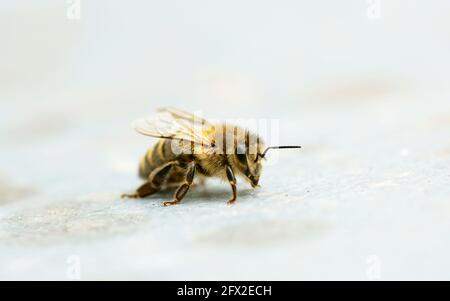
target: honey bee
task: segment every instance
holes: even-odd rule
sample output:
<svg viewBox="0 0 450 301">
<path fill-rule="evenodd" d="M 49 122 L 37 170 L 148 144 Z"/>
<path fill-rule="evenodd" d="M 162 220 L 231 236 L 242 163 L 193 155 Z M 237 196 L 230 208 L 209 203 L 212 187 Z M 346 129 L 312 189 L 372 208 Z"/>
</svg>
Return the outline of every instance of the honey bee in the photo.
<svg viewBox="0 0 450 301">
<path fill-rule="evenodd" d="M 123 194 L 122 198 L 143 198 L 170 187 L 178 187 L 172 200 L 161 203 L 165 206 L 178 204 L 186 195 L 196 176 L 202 179 L 209 177 L 217 177 L 228 181 L 231 187 L 232 195 L 227 204 L 232 204 L 237 200 L 236 175 L 241 177 L 250 184 L 253 188 L 257 187 L 262 171 L 262 161 L 269 149 L 300 148 L 300 146 L 274 146 L 266 147 L 261 137 L 237 126 L 226 124 L 212 124 L 199 116 L 172 108 L 163 108 L 153 117 L 136 120 L 133 125 L 138 133 L 160 139 L 153 148 L 150 148 L 140 162 L 139 169 L 139 176 L 146 181 L 131 194 Z"/>
</svg>

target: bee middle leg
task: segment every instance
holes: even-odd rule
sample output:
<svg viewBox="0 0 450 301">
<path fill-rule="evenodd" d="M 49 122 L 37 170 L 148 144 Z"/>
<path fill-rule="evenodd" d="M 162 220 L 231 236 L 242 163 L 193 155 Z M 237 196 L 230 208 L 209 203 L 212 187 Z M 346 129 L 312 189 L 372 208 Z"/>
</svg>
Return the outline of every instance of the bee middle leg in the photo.
<svg viewBox="0 0 450 301">
<path fill-rule="evenodd" d="M 237 198 L 236 183 L 236 179 L 233 171 L 231 167 L 228 165 L 226 168 L 226 172 L 227 178 L 231 186 L 232 190 L 232 198 L 226 203 L 230 204 L 234 204 Z"/>
<path fill-rule="evenodd" d="M 179 163 L 175 161 L 171 161 L 156 169 L 149 175 L 149 180 L 138 188 L 137 188 L 135 192 L 131 194 L 122 194 L 121 198 L 142 198 L 153 194 L 161 190 L 161 187 L 165 182 L 169 173 L 174 165 Z"/>
<path fill-rule="evenodd" d="M 179 186 L 174 195 L 174 199 L 171 201 L 165 201 L 161 204 L 165 205 L 163 206 L 174 205 L 180 202 L 184 197 L 193 183 L 196 167 L 195 162 L 191 162 L 188 167 L 186 175 L 185 182 Z"/>
</svg>

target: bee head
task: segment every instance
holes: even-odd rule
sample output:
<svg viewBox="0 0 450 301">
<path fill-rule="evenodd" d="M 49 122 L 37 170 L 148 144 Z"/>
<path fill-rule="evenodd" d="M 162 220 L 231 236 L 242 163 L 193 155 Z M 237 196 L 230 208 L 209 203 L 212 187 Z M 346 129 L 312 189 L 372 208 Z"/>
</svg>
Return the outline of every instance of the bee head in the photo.
<svg viewBox="0 0 450 301">
<path fill-rule="evenodd" d="M 235 154 L 233 158 L 235 170 L 236 168 L 248 183 L 249 182 L 253 188 L 257 187 L 260 177 L 262 170 L 262 161 L 259 156 L 263 151 L 265 147 L 261 139 L 257 136 L 247 138 L 245 143 L 241 143 L 237 144 Z"/>
<path fill-rule="evenodd" d="M 259 181 L 262 170 L 262 162 L 269 150 L 272 149 L 300 148 L 300 146 L 272 146 L 266 147 L 262 139 L 257 135 L 253 134 L 248 131 L 237 131 L 234 129 L 232 133 L 235 134 L 226 140 L 235 142 L 231 143 L 227 149 L 227 153 L 233 155 L 228 155 L 228 161 L 232 166 L 233 170 L 237 172 L 254 188 L 258 186 Z"/>
<path fill-rule="evenodd" d="M 301 148 L 301 146 L 272 146 L 264 148 L 263 144 L 259 142 L 254 148 L 257 151 L 253 153 L 244 147 L 246 145 L 238 145 L 236 155 L 235 155 L 237 163 L 235 164 L 240 172 L 244 175 L 246 180 L 251 184 L 253 188 L 257 187 L 261 173 L 262 169 L 262 162 L 268 150 L 273 149 Z"/>
</svg>

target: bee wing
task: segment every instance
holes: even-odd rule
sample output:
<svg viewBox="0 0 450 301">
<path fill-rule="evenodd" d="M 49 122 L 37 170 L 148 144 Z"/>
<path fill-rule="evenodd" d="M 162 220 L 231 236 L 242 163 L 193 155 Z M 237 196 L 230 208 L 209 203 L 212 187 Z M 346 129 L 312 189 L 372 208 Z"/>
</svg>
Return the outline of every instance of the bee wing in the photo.
<svg viewBox="0 0 450 301">
<path fill-rule="evenodd" d="M 187 141 L 204 146 L 212 146 L 213 142 L 204 134 L 205 130 L 210 130 L 211 125 L 208 123 L 206 126 L 202 121 L 198 122 L 194 122 L 197 118 L 196 116 L 185 113 L 189 115 L 179 115 L 180 111 L 174 111 L 177 113 L 173 113 L 165 110 L 163 110 L 158 113 L 147 118 L 142 118 L 133 122 L 133 126 L 136 131 L 144 135 L 159 138 L 171 139 Z M 184 118 L 188 116 L 190 118 Z"/>
<path fill-rule="evenodd" d="M 169 107 L 164 107 L 157 110 L 162 113 L 166 112 L 171 115 L 176 119 L 179 120 L 183 120 L 188 121 L 195 124 L 200 124 L 204 126 L 205 127 L 212 127 L 214 126 L 205 119 L 197 115 L 180 110 L 175 108 Z"/>
</svg>

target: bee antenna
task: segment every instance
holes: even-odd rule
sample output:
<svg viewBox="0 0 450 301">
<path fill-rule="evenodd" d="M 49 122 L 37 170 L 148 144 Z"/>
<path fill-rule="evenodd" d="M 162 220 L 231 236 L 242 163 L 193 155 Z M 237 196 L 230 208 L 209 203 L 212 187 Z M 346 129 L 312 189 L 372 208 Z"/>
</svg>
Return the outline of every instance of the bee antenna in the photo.
<svg viewBox="0 0 450 301">
<path fill-rule="evenodd" d="M 262 154 L 258 154 L 257 157 L 255 161 L 259 160 L 258 159 L 258 157 L 264 158 L 269 149 L 288 149 L 297 148 L 301 148 L 301 146 L 270 146 L 266 148 Z"/>
</svg>

